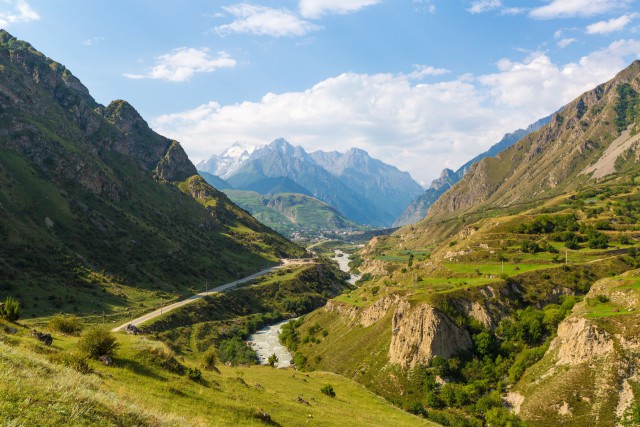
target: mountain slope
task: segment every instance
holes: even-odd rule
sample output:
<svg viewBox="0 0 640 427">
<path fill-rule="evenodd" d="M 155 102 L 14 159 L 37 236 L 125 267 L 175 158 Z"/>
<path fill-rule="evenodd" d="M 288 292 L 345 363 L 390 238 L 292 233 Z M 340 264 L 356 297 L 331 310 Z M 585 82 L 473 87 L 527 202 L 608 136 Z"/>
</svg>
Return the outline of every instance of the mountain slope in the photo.
<svg viewBox="0 0 640 427">
<path fill-rule="evenodd" d="M 207 172 L 202 171 L 198 171 L 199 175 L 210 185 L 218 190 L 233 189 L 231 185 L 223 179 L 217 176 Z"/>
<path fill-rule="evenodd" d="M 516 143 L 529 134 L 538 130 L 551 121 L 551 116 L 548 116 L 530 125 L 525 129 L 519 129 L 511 133 L 505 134 L 503 138 L 484 152 L 475 157 L 463 165 L 455 172 L 449 169 L 443 169 L 440 177 L 432 182 L 430 186 L 424 193 L 414 200 L 410 204 L 394 223 L 394 227 L 416 223 L 425 217 L 430 206 L 443 194 L 456 183 L 461 180 L 473 164 L 487 157 L 494 157 L 505 149 Z"/>
<path fill-rule="evenodd" d="M 0 247 L 0 296 L 19 296 L 28 314 L 37 315 L 63 310 L 81 313 L 119 313 L 121 308 L 135 305 L 135 310 L 144 310 L 144 304 L 172 297 L 207 280 L 221 282 L 264 267 L 265 263 L 286 255 L 300 255 L 303 251 L 260 223 L 203 180 L 178 143 L 156 134 L 126 101 L 114 101 L 107 108 L 96 103 L 87 90 L 67 69 L 6 32 L 0 31 L 0 235 L 4 244 Z"/>
<path fill-rule="evenodd" d="M 634 153 L 638 143 L 630 140 L 638 130 L 640 77 L 640 61 L 636 60 L 613 79 L 582 95 L 553 115 L 551 122 L 540 131 L 525 138 L 493 158 L 485 158 L 470 169 L 465 178 L 436 202 L 429 211 L 428 218 L 435 220 L 446 218 L 465 212 L 478 211 L 487 207 L 506 207 L 526 203 L 536 199 L 547 198 L 578 187 L 593 176 L 587 169 L 590 164 L 597 162 L 614 142 L 624 148 L 611 162 L 614 166 L 613 171 L 622 169 L 625 163 L 632 163 L 636 161 Z"/>
<path fill-rule="evenodd" d="M 356 224 L 343 217 L 335 208 L 313 197 L 294 193 L 280 193 L 263 195 L 252 191 L 227 189 L 224 193 L 237 204 L 248 211 L 261 222 L 282 234 L 288 236 L 295 234 L 300 234 L 316 236 L 323 232 L 334 232 L 357 228 Z"/>
<path fill-rule="evenodd" d="M 287 192 L 303 194 L 317 198 L 331 205 L 352 221 L 379 226 L 389 226 L 410 200 L 423 190 L 408 174 L 369 156 L 365 151 L 358 149 L 351 149 L 344 153 L 333 152 L 327 153 L 319 151 L 309 154 L 301 147 L 294 147 L 283 139 L 279 139 L 266 146 L 256 148 L 226 180 L 237 189 L 256 191 L 262 194 Z M 209 168 L 217 168 L 209 163 Z"/>
<path fill-rule="evenodd" d="M 418 183 L 414 181 L 408 173 L 399 171 L 396 167 L 386 164 L 379 160 L 371 158 L 364 150 L 352 148 L 343 154 L 336 152 L 326 153 L 321 151 L 317 151 L 310 154 L 315 161 L 327 170 L 342 180 L 348 187 L 368 200 L 372 202 L 379 216 L 385 220 L 384 225 L 389 225 L 391 220 L 397 218 L 407 204 L 417 195 L 424 190 Z"/>
</svg>

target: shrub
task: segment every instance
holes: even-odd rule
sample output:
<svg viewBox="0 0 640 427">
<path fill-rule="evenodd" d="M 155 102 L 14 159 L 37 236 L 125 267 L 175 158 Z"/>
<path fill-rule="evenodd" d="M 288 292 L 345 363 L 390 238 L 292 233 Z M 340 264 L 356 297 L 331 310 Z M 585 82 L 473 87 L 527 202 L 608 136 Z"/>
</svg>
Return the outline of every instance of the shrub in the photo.
<svg viewBox="0 0 640 427">
<path fill-rule="evenodd" d="M 210 348 L 203 353 L 204 365 L 205 369 L 211 369 L 209 370 L 215 369 L 215 365 L 218 359 L 217 356 L 216 352 L 214 348 Z"/>
<path fill-rule="evenodd" d="M 79 318 L 75 316 L 66 316 L 59 314 L 53 317 L 48 324 L 48 328 L 66 335 L 77 335 L 81 332 L 83 328 L 81 322 Z"/>
<path fill-rule="evenodd" d="M 113 357 L 118 346 L 116 338 L 107 328 L 98 326 L 90 328 L 78 341 L 78 349 L 89 357 L 95 359 L 105 356 Z"/>
<path fill-rule="evenodd" d="M 326 395 L 332 397 L 332 398 L 336 396 L 336 394 L 332 385 L 328 384 L 321 388 L 321 392 Z"/>
<path fill-rule="evenodd" d="M 86 357 L 82 354 L 73 352 L 71 353 L 64 352 L 57 355 L 54 359 L 54 361 L 62 364 L 69 367 L 82 374 L 87 374 L 92 372 L 92 369 L 88 365 Z"/>
<path fill-rule="evenodd" d="M 19 320 L 21 312 L 20 304 L 18 300 L 12 297 L 7 297 L 4 302 L 0 307 L 0 316 L 4 318 L 9 321 L 14 322 Z"/>
<path fill-rule="evenodd" d="M 273 354 L 269 356 L 268 361 L 269 366 L 274 367 L 278 362 L 279 361 L 277 356 L 274 352 Z"/>
<path fill-rule="evenodd" d="M 194 369 L 189 368 L 187 374 L 188 378 L 193 381 L 197 382 L 201 381 L 202 377 L 202 373 L 201 372 L 198 368 L 194 368 Z"/>
</svg>

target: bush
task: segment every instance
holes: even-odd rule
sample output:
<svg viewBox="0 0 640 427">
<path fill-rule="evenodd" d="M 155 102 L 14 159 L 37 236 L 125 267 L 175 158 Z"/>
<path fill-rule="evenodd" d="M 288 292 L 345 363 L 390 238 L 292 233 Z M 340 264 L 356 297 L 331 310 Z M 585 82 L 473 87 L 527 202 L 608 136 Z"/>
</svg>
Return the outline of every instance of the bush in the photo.
<svg viewBox="0 0 640 427">
<path fill-rule="evenodd" d="M 21 310 L 19 301 L 16 299 L 11 297 L 7 297 L 4 302 L 0 307 L 0 316 L 11 322 L 15 322 L 20 319 Z"/>
<path fill-rule="evenodd" d="M 219 347 L 219 356 L 221 361 L 226 363 L 228 362 L 235 366 L 242 364 L 250 365 L 257 363 L 256 353 L 238 336 L 235 336 L 231 338 L 221 341 Z"/>
<path fill-rule="evenodd" d="M 205 369 L 213 370 L 218 359 L 217 356 L 216 352 L 214 348 L 210 348 L 203 353 L 204 365 Z"/>
<path fill-rule="evenodd" d="M 278 362 L 279 361 L 277 356 L 274 352 L 273 354 L 269 356 L 268 361 L 268 365 L 272 367 L 276 367 L 275 366 Z"/>
<path fill-rule="evenodd" d="M 79 353 L 74 352 L 70 353 L 63 352 L 55 357 L 54 361 L 62 364 L 69 367 L 82 374 L 87 374 L 92 372 L 92 369 L 88 366 L 87 360 L 85 356 Z"/>
<path fill-rule="evenodd" d="M 328 384 L 321 388 L 321 392 L 324 394 L 333 398 L 337 395 L 336 394 L 332 385 Z"/>
<path fill-rule="evenodd" d="M 48 325 L 49 329 L 59 332 L 66 335 L 78 335 L 82 331 L 83 327 L 79 318 L 75 316 L 66 316 L 59 314 L 53 317 L 50 321 Z"/>
<path fill-rule="evenodd" d="M 102 356 L 106 356 L 113 357 L 118 346 L 116 338 L 107 328 L 98 326 L 90 328 L 78 341 L 78 349 L 89 357 L 94 359 L 98 359 Z"/>
<path fill-rule="evenodd" d="M 193 381 L 198 382 L 202 380 L 202 375 L 201 371 L 197 368 L 193 369 L 189 368 L 187 374 L 188 378 Z"/>
</svg>

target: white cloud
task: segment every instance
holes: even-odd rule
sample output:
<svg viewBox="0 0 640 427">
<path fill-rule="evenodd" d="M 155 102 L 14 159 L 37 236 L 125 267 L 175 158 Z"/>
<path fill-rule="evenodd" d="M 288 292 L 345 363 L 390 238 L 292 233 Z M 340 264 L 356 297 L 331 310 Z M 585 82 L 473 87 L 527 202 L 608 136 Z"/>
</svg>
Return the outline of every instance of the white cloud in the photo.
<svg viewBox="0 0 640 427">
<path fill-rule="evenodd" d="M 451 71 L 443 68 L 436 68 L 431 66 L 421 65 L 414 65 L 415 70 L 406 76 L 411 80 L 419 80 L 429 76 L 438 76 L 449 73 Z"/>
<path fill-rule="evenodd" d="M 557 41 L 557 45 L 561 48 L 564 48 L 572 44 L 578 40 L 574 38 L 563 38 Z"/>
<path fill-rule="evenodd" d="M 196 73 L 207 73 L 212 72 L 220 68 L 234 68 L 237 62 L 229 56 L 226 52 L 218 52 L 217 57 L 212 57 L 209 53 L 207 48 L 198 49 L 183 47 L 174 50 L 170 53 L 156 57 L 156 65 L 151 68 L 147 74 L 124 74 L 126 78 L 137 79 L 143 79 L 143 78 L 167 80 L 173 82 L 181 82 L 189 80 Z"/>
<path fill-rule="evenodd" d="M 374 5 L 380 3 L 381 0 L 300 0 L 299 7 L 301 15 L 307 18 L 318 18 L 324 15 L 333 14 L 344 14 L 354 12 L 368 6 Z"/>
<path fill-rule="evenodd" d="M 12 24 L 17 23 L 23 23 L 40 20 L 39 14 L 31 8 L 25 0 L 20 0 L 14 1 L 6 0 L 0 4 L 0 27 L 7 27 Z M 7 7 L 10 10 L 3 10 Z M 3 4 L 8 6 L 3 7 Z"/>
<path fill-rule="evenodd" d="M 437 8 L 435 4 L 435 0 L 413 0 L 414 9 L 415 11 L 424 13 L 433 14 L 436 12 Z"/>
<path fill-rule="evenodd" d="M 297 17 L 290 11 L 286 9 L 278 9 L 257 5 L 244 3 L 223 7 L 223 9 L 236 18 L 233 22 L 215 28 L 220 35 L 226 35 L 236 33 L 252 34 L 254 35 L 278 37 L 289 36 L 303 36 L 313 31 L 319 30 L 321 27 L 308 21 L 303 20 Z"/>
<path fill-rule="evenodd" d="M 504 133 L 526 126 L 569 102 L 581 93 L 611 78 L 632 59 L 640 57 L 640 40 L 620 40 L 573 63 L 558 64 L 542 52 L 531 54 L 522 61 L 501 60 L 495 73 L 477 76 L 467 75 L 446 79 L 444 74 L 439 74 L 443 80 L 435 83 L 417 83 L 411 80 L 413 72 L 398 75 L 345 73 L 323 81 L 304 91 L 278 94 L 268 93 L 261 100 L 230 105 L 221 105 L 213 101 L 188 111 L 158 117 L 152 122 L 156 130 L 182 142 L 192 159 L 197 161 L 224 150 L 235 141 L 263 144 L 281 136 L 310 150 L 318 149 L 343 151 L 349 147 L 357 146 L 367 150 L 374 156 L 410 172 L 417 180 L 428 182 L 437 176 L 443 167 L 456 168 L 501 139 Z"/>
<path fill-rule="evenodd" d="M 85 46 L 92 46 L 104 40 L 104 37 L 95 37 L 88 39 L 84 40 L 81 44 Z"/>
<path fill-rule="evenodd" d="M 623 30 L 632 20 L 638 17 L 638 13 L 632 13 L 630 14 L 626 14 L 618 18 L 613 18 L 606 21 L 602 21 L 591 24 L 587 26 L 586 31 L 589 34 L 607 34 Z"/>
<path fill-rule="evenodd" d="M 622 8 L 630 4 L 634 0 L 553 0 L 548 4 L 531 10 L 530 16 L 537 19 L 546 19 L 576 17 L 588 17 L 610 12 L 614 10 Z"/>
<path fill-rule="evenodd" d="M 503 7 L 501 0 L 477 0 L 473 1 L 468 11 L 474 14 L 487 12 L 493 10 L 498 9 Z"/>
</svg>

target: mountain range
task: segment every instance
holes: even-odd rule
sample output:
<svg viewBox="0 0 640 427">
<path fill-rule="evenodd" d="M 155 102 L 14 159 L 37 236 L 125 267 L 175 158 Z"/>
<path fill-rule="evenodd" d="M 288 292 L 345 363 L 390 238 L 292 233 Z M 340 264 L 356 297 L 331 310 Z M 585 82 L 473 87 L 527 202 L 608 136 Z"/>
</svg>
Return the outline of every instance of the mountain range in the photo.
<svg viewBox="0 0 640 427">
<path fill-rule="evenodd" d="M 267 145 L 254 148 L 236 144 L 219 156 L 213 156 L 206 162 L 199 163 L 199 170 L 217 175 L 225 179 L 234 189 L 254 191 L 261 194 L 296 193 L 314 197 L 332 206 L 348 219 L 357 223 L 385 227 L 391 225 L 411 200 L 424 191 L 419 184 L 412 179 L 409 174 L 369 156 L 364 150 L 353 148 L 344 153 L 319 151 L 308 153 L 301 147 L 292 145 L 284 139 L 278 139 Z"/>
<path fill-rule="evenodd" d="M 409 205 L 396 220 L 392 226 L 397 227 L 415 223 L 425 218 L 430 206 L 451 187 L 462 179 L 472 165 L 486 157 L 493 157 L 497 155 L 502 151 L 516 143 L 529 134 L 538 130 L 550 122 L 552 116 L 547 116 L 530 125 L 525 129 L 519 129 L 511 133 L 505 134 L 503 138 L 484 152 L 475 157 L 463 165 L 455 172 L 450 169 L 446 168 L 442 171 L 440 177 L 433 181 L 427 190 L 422 194 L 411 202 Z"/>
<path fill-rule="evenodd" d="M 117 100 L 104 107 L 94 100 L 85 86 L 67 69 L 5 31 L 0 31 L 0 240 L 0 297 L 10 293 L 20 299 L 29 313 L 49 314 L 62 310 L 79 313 L 101 311 L 114 312 L 123 307 L 145 302 L 159 293 L 169 298 L 208 281 L 219 282 L 258 270 L 284 256 L 300 256 L 305 251 L 263 225 L 202 179 L 178 142 L 155 133 L 128 102 Z M 125 289 L 134 289 L 129 297 Z"/>
</svg>

